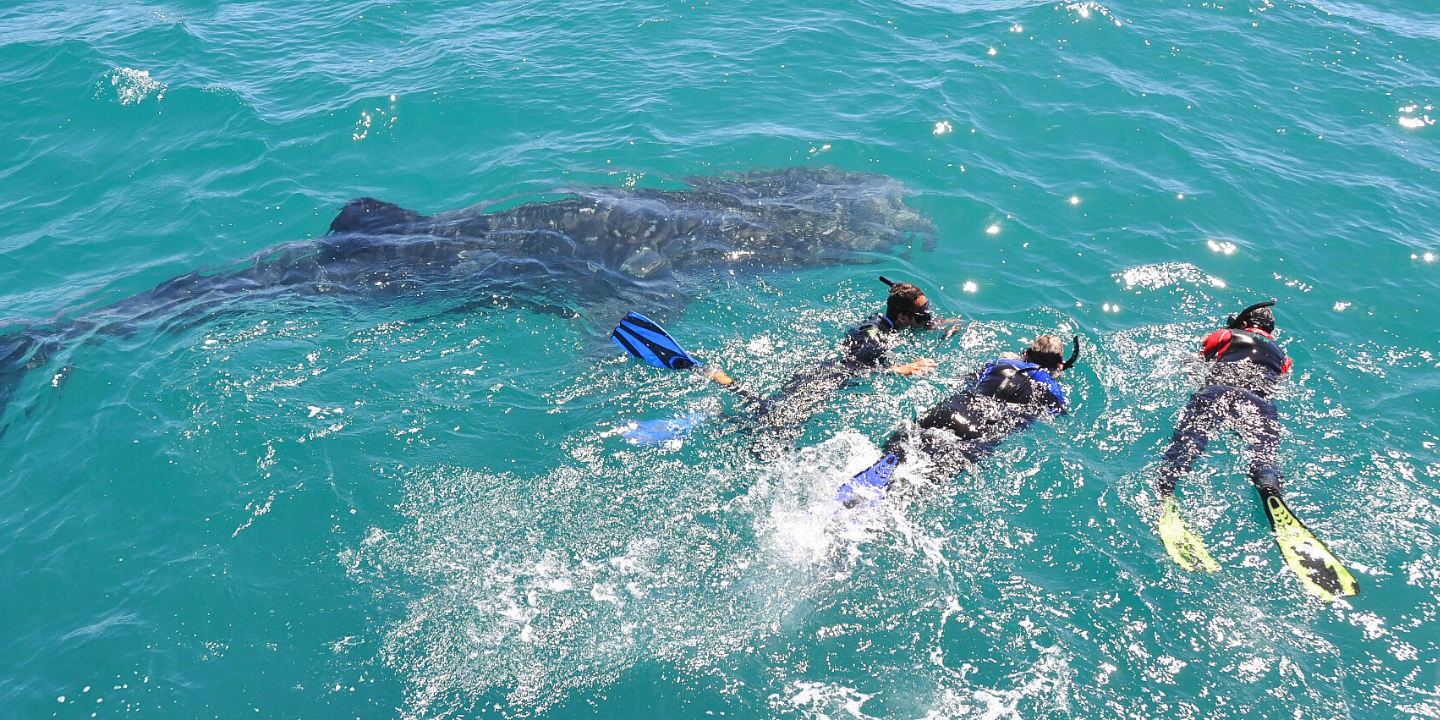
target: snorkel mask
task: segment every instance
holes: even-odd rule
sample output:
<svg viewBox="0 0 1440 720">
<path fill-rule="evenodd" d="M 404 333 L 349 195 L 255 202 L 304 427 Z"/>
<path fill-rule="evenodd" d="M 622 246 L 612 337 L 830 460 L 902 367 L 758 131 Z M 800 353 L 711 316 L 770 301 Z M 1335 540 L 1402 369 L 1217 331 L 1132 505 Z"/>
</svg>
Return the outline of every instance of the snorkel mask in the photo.
<svg viewBox="0 0 1440 720">
<path fill-rule="evenodd" d="M 927 298 L 927 302 L 923 307 L 914 309 L 910 313 L 915 319 L 918 325 L 927 329 L 933 328 L 934 320 L 930 312 L 932 306 Z"/>
</svg>

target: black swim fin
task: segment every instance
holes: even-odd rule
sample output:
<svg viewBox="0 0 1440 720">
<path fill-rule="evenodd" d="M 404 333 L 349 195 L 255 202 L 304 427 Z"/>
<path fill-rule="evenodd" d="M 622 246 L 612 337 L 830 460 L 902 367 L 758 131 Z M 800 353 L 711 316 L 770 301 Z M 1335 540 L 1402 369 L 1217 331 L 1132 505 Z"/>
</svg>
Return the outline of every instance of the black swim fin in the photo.
<svg viewBox="0 0 1440 720">
<path fill-rule="evenodd" d="M 659 325 L 638 313 L 631 311 L 620 322 L 611 335 L 612 341 L 623 350 L 657 368 L 677 370 L 703 366 L 704 363 L 690 355 Z"/>
</svg>

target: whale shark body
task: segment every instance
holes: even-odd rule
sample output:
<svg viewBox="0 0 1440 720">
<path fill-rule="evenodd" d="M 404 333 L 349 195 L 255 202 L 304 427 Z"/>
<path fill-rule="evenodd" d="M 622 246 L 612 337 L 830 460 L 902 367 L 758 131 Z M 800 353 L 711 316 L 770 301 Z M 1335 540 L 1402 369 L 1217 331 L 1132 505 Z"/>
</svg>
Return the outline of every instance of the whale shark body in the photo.
<svg viewBox="0 0 1440 720">
<path fill-rule="evenodd" d="M 903 202 L 904 188 L 890 178 L 823 168 L 790 169 L 687 179 L 688 189 L 589 188 L 564 190 L 564 198 L 491 212 L 480 206 L 427 215 L 366 197 L 346 203 L 322 238 L 282 243 L 216 272 L 191 272 L 113 304 L 36 323 L 9 323 L 9 331 L 0 330 L 0 418 L 22 375 L 47 364 L 64 349 L 153 326 L 173 329 L 193 326 L 240 303 L 300 296 L 336 296 L 392 301 L 407 297 L 453 298 L 465 309 L 512 303 L 578 315 L 600 306 L 648 308 L 661 314 L 682 309 L 687 286 L 713 273 L 859 261 L 872 253 L 934 247 L 934 226 Z"/>
</svg>

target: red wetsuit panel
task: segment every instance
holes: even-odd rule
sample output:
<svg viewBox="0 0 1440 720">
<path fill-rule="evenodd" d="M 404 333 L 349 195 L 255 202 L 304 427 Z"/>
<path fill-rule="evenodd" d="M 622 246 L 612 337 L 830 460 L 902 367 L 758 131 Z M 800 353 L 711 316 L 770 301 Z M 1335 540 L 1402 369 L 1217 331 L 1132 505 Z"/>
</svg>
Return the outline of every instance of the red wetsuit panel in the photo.
<svg viewBox="0 0 1440 720">
<path fill-rule="evenodd" d="M 1207 359 L 1215 359 L 1224 353 L 1228 346 L 1232 338 L 1232 331 L 1228 329 L 1221 329 L 1215 331 L 1205 338 L 1202 345 L 1202 355 Z"/>
</svg>

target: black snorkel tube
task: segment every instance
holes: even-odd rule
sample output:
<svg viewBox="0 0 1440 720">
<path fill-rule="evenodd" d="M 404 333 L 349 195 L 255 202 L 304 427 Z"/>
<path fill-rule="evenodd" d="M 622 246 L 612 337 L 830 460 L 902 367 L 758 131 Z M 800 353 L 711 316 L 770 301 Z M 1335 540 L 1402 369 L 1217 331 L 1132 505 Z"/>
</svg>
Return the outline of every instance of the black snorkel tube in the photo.
<svg viewBox="0 0 1440 720">
<path fill-rule="evenodd" d="M 1073 367 L 1078 361 L 1081 351 L 1079 336 L 1075 334 L 1072 338 L 1073 349 L 1070 357 L 1063 362 L 1058 369 L 1062 371 Z"/>
<path fill-rule="evenodd" d="M 1270 299 L 1270 300 L 1257 303 L 1247 307 L 1238 314 L 1228 316 L 1227 321 L 1227 328 L 1233 330 L 1245 330 L 1248 317 L 1254 311 L 1276 305 L 1276 299 Z"/>
</svg>

